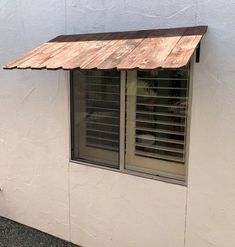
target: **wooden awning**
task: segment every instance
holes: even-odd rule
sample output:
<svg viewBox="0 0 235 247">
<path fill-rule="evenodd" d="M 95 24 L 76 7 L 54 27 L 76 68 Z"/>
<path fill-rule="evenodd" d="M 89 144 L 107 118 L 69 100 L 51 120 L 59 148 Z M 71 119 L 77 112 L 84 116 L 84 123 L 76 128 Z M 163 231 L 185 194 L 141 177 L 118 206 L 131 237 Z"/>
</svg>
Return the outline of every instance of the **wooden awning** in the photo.
<svg viewBox="0 0 235 247">
<path fill-rule="evenodd" d="M 166 29 L 148 30 L 124 32 L 100 33 L 73 35 L 67 35 L 59 36 L 52 40 L 36 48 L 4 66 L 5 69 L 61 69 L 70 70 L 79 68 L 82 69 L 113 69 L 126 70 L 138 68 L 143 69 L 170 68 L 178 68 L 186 66 L 207 29 L 207 26 L 195 26 L 197 27 L 174 28 Z"/>
</svg>

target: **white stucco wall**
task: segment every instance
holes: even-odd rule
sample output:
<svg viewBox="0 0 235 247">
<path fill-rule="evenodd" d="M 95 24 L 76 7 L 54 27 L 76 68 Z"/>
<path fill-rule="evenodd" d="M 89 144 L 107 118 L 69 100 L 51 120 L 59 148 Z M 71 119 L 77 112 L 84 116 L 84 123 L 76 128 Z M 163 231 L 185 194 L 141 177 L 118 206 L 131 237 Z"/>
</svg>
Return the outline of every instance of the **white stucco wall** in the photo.
<svg viewBox="0 0 235 247">
<path fill-rule="evenodd" d="M 15 1 L 1 0 L 0 5 L 0 66 L 8 61 L 41 43 L 61 34 L 144 29 L 205 24 L 209 24 L 209 30 L 202 43 L 201 62 L 194 65 L 192 116 L 190 138 L 189 173 L 188 187 L 181 186 L 118 173 L 106 170 L 69 163 L 69 105 L 67 73 L 62 71 L 0 71 L 0 188 L 4 188 L 0 195 L 0 215 L 4 216 L 81 245 L 85 247 L 143 247 L 184 247 L 230 247 L 235 245 L 235 178 L 235 160 L 233 155 L 235 144 L 235 66 L 235 30 L 234 26 L 235 16 L 235 2 L 225 1 L 199 0 L 136 1 L 72 0 L 37 1 L 21 0 Z"/>
<path fill-rule="evenodd" d="M 1 215 L 69 240 L 69 214 L 68 191 L 68 158 L 69 154 L 68 139 L 68 98 L 66 81 L 67 77 L 64 72 L 16 71 L 4 71 L 1 68 L 0 73 L 0 186 L 4 189 L 0 196 L 0 215 Z M 0 65 L 19 55 L 54 36 L 65 32 L 65 6 L 63 1 L 21 1 L 0 0 Z"/>
<path fill-rule="evenodd" d="M 209 29 L 206 37 L 204 40 L 201 55 L 201 63 L 196 65 L 194 75 L 192 117 L 190 155 L 188 197 L 188 207 L 186 237 L 186 247 L 197 247 L 199 246 L 208 247 L 214 246 L 219 247 L 228 247 L 235 246 L 235 158 L 234 154 L 235 150 L 235 47 L 235 8 L 235 1 L 227 1 L 225 5 L 223 1 L 205 1 L 199 0 L 198 5 L 198 23 L 208 23 Z"/>
</svg>

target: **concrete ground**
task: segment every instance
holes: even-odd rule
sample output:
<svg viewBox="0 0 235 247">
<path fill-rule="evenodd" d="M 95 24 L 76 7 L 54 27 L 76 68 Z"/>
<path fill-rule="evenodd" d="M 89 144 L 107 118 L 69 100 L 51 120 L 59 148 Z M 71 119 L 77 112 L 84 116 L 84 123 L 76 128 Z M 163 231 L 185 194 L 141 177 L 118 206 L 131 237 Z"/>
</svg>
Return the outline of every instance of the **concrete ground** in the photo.
<svg viewBox="0 0 235 247">
<path fill-rule="evenodd" d="M 78 246 L 62 240 L 55 237 L 39 231 L 35 229 L 26 226 L 2 217 L 0 217 L 0 247 L 78 247 Z"/>
</svg>

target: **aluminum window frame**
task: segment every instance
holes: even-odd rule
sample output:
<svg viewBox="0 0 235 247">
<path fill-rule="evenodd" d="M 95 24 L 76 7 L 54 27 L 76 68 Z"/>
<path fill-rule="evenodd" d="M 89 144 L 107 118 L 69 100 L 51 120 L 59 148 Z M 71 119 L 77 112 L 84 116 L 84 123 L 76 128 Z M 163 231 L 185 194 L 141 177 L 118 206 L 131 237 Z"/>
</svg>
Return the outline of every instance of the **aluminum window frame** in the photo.
<svg viewBox="0 0 235 247">
<path fill-rule="evenodd" d="M 178 185 L 187 186 L 188 182 L 188 171 L 189 149 L 190 131 L 191 119 L 192 93 L 193 63 L 193 58 L 190 62 L 189 77 L 188 105 L 187 120 L 186 141 L 185 152 L 186 154 L 184 166 L 185 166 L 185 173 L 184 180 L 177 179 L 172 176 L 163 175 L 159 175 L 156 171 L 153 171 L 152 174 L 144 168 L 137 171 L 131 170 L 125 168 L 125 142 L 126 114 L 126 92 L 127 76 L 128 70 L 120 70 L 120 121 L 119 152 L 119 168 L 114 168 L 97 164 L 96 163 L 73 159 L 74 146 L 74 135 L 73 137 L 74 129 L 74 119 L 73 110 L 74 112 L 73 103 L 73 72 L 75 71 L 70 71 L 68 76 L 69 84 L 69 110 L 70 114 L 69 118 L 70 122 L 70 163 L 75 164 L 89 166 L 95 168 L 99 168 L 129 175 L 138 176 L 136 177 L 151 179 Z"/>
<path fill-rule="evenodd" d="M 69 72 L 69 93 L 70 91 L 69 98 L 69 104 L 70 120 L 69 118 L 70 124 L 70 162 L 81 163 L 85 163 L 88 165 L 90 165 L 98 167 L 110 169 L 119 170 L 120 166 L 119 158 L 119 154 L 117 154 L 118 158 L 118 166 L 116 167 L 114 167 L 114 165 L 107 163 L 97 162 L 99 161 L 88 160 L 81 158 L 76 158 L 74 146 L 76 146 L 74 141 L 75 139 L 75 129 L 74 122 L 75 124 L 74 103 L 74 77 L 73 73 L 76 71 L 78 71 L 78 69 L 74 70 Z M 119 83 L 120 85 L 121 75 L 120 73 L 119 79 Z M 120 136 L 119 139 L 120 141 Z M 120 152 L 119 150 L 118 153 Z"/>
</svg>

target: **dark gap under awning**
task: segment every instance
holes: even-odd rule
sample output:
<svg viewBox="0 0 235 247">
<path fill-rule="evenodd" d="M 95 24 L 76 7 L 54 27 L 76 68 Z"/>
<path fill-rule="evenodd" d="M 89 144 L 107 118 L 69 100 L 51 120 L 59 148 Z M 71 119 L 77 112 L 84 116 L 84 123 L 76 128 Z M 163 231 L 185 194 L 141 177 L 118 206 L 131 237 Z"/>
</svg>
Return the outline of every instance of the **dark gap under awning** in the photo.
<svg viewBox="0 0 235 247">
<path fill-rule="evenodd" d="M 105 70 L 109 69 L 128 70 L 137 68 L 142 69 L 173 68 L 179 68 L 187 65 L 190 59 L 198 45 L 202 37 L 207 32 L 207 26 L 190 27 L 163 29 L 120 32 L 83 34 L 77 35 L 65 35 L 59 36 L 5 65 L 3 69 L 63 69 L 68 70 L 79 69 L 96 69 Z"/>
</svg>

